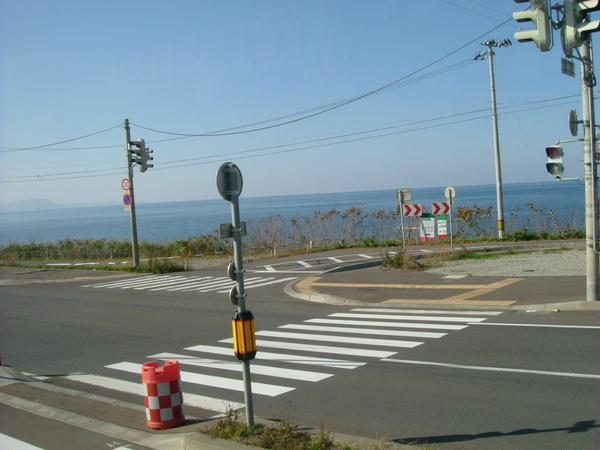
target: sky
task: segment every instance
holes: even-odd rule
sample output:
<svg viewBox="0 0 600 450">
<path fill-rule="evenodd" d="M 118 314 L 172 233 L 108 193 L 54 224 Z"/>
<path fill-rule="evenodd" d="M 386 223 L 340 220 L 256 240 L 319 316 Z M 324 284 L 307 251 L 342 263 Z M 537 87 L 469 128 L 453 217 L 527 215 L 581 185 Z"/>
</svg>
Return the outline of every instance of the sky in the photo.
<svg viewBox="0 0 600 450">
<path fill-rule="evenodd" d="M 580 69 L 576 61 L 576 78 L 561 74 L 562 48 L 556 31 L 553 50 L 541 53 L 534 43 L 518 43 L 512 35 L 533 25 L 514 21 L 511 14 L 529 6 L 509 0 L 431 0 L 423 3 L 404 0 L 215 0 L 129 1 L 55 0 L 0 0 L 0 205 L 38 197 L 64 204 L 121 203 L 127 170 L 124 122 L 130 120 L 132 140 L 143 138 L 153 151 L 153 167 L 142 173 L 135 167 L 133 181 L 137 203 L 169 202 L 220 198 L 214 179 L 221 164 L 232 161 L 240 168 L 244 182 L 242 197 L 491 184 L 496 183 L 489 59 L 473 59 L 487 48 L 482 41 L 510 39 L 514 45 L 495 49 L 494 66 L 503 183 L 552 181 L 545 168 L 545 148 L 559 140 L 572 139 L 567 122 L 572 108 L 582 117 Z M 583 144 L 565 143 L 565 177 L 583 176 Z"/>
</svg>

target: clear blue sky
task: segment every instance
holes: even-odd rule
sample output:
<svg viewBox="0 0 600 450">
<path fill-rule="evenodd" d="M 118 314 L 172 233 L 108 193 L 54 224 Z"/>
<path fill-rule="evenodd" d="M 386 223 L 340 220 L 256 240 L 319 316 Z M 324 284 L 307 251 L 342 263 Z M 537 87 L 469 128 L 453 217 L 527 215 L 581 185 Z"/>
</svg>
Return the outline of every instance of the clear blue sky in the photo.
<svg viewBox="0 0 600 450">
<path fill-rule="evenodd" d="M 568 114 L 573 107 L 581 114 L 581 87 L 578 62 L 576 79 L 560 73 L 562 51 L 556 31 L 553 51 L 541 53 L 533 43 L 518 43 L 513 36 L 518 27 L 511 14 L 528 6 L 508 0 L 431 0 L 427 2 L 396 0 L 209 1 L 205 0 L 143 1 L 0 0 L 0 204 L 41 197 L 60 203 L 120 203 L 126 168 L 123 119 L 132 121 L 132 139 L 144 138 L 154 152 L 154 168 L 134 176 L 137 202 L 157 202 L 219 198 L 215 185 L 216 170 L 228 160 L 238 164 L 244 177 L 243 197 L 495 183 L 494 157 L 488 60 L 474 61 L 485 39 L 511 39 L 514 46 L 496 49 L 495 61 L 503 182 L 552 181 L 546 172 L 544 148 L 558 139 L 569 139 Z M 582 176 L 582 144 L 565 144 L 566 176 Z M 183 137 L 162 132 L 189 134 L 221 134 L 217 136 Z M 359 99 L 357 98 L 395 82 L 390 87 Z M 343 106 L 341 101 L 357 99 Z"/>
</svg>

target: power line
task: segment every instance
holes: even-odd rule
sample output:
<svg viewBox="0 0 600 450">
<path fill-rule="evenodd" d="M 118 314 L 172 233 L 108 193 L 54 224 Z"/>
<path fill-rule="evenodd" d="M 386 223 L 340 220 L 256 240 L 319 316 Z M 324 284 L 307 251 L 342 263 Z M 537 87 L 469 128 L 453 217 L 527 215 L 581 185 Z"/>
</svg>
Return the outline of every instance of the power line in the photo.
<svg viewBox="0 0 600 450">
<path fill-rule="evenodd" d="M 103 133 L 104 133 L 123 126 L 120 124 L 109 128 L 85 135 L 53 143 L 36 146 L 30 147 L 16 148 L 0 150 L 0 152 L 4 153 L 21 151 L 34 150 L 72 142 L 83 139 Z"/>
<path fill-rule="evenodd" d="M 513 19 L 510 18 L 476 38 L 428 64 L 404 76 L 385 85 L 357 96 L 318 108 L 324 108 L 313 113 L 307 114 L 298 118 L 262 127 L 240 131 L 233 131 L 225 132 L 231 129 L 205 133 L 182 133 L 155 129 L 137 124 L 132 124 L 142 129 L 162 134 L 186 137 L 228 136 L 256 132 L 283 126 L 308 119 L 334 110 L 379 93 L 389 89 L 395 85 L 400 83 L 455 54 L 509 22 Z M 259 123 L 267 123 L 276 120 L 280 120 L 280 118 L 267 120 Z M 283 117 L 292 117 L 301 113 L 296 113 Z M 232 128 L 237 129 L 253 125 L 248 125 Z"/>
<path fill-rule="evenodd" d="M 195 165 L 210 164 L 225 157 L 234 156 L 239 159 L 245 159 L 269 156 L 355 142 L 436 128 L 489 118 L 489 108 L 475 110 L 442 116 L 435 118 L 427 118 L 407 124 L 396 125 L 299 142 L 258 148 L 242 151 L 236 151 L 225 154 L 217 154 L 164 162 L 162 167 L 158 167 L 152 170 L 167 170 Z M 0 184 L 44 181 L 55 181 L 80 178 L 110 176 L 120 174 L 124 171 L 117 167 L 114 168 L 55 173 L 43 175 L 8 177 L 0 177 Z M 517 104 L 513 106 L 499 106 L 503 114 L 562 106 L 578 99 L 579 95 L 574 95 Z M 477 116 L 432 125 L 431 122 L 438 122 L 444 120 L 454 119 L 475 114 L 481 114 Z M 406 130 L 388 131 L 393 129 L 411 127 L 425 123 L 429 125 L 416 128 L 411 128 Z M 527 108 L 514 109 L 516 106 L 539 105 Z M 548 105 L 549 102 L 559 100 L 563 102 L 556 104 Z M 371 133 L 380 133 L 370 136 L 363 136 Z M 338 140 L 334 142 L 326 142 L 326 141 Z M 299 145 L 303 147 L 291 148 Z M 109 171 L 108 173 L 97 173 Z"/>
</svg>

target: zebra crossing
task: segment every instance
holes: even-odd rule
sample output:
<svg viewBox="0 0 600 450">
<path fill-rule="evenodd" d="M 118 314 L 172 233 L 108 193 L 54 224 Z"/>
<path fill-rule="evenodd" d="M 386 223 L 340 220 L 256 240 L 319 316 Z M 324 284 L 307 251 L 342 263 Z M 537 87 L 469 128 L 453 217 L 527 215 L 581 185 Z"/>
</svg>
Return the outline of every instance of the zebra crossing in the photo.
<svg viewBox="0 0 600 450">
<path fill-rule="evenodd" d="M 180 292 L 199 292 L 204 293 L 208 292 L 227 293 L 236 284 L 229 277 L 165 275 L 149 275 L 147 276 L 83 285 L 82 288 L 102 289 L 126 289 L 151 291 Z M 272 276 L 268 277 L 264 276 L 256 276 L 252 277 L 245 277 L 244 282 L 246 289 L 256 288 L 273 284 L 284 283 L 297 279 L 297 277 L 289 277 L 279 278 Z"/>
<path fill-rule="evenodd" d="M 329 379 L 343 371 L 352 370 L 442 338 L 451 333 L 463 330 L 474 324 L 479 324 L 502 313 L 491 311 L 458 311 L 406 310 L 370 307 L 353 309 L 306 320 L 301 323 L 282 324 L 275 330 L 260 330 L 256 332 L 258 353 L 251 365 L 253 395 L 275 397 L 288 393 L 298 388 Z M 220 413 L 245 407 L 240 401 L 243 397 L 242 364 L 233 357 L 232 338 L 224 338 L 213 345 L 203 344 L 194 345 L 172 352 L 164 352 L 147 355 L 148 360 L 177 360 L 180 365 L 186 405 Z M 109 377 L 79 373 L 64 375 L 65 379 L 139 395 L 143 395 L 139 379 L 144 361 L 121 361 L 104 366 L 113 375 Z"/>
</svg>

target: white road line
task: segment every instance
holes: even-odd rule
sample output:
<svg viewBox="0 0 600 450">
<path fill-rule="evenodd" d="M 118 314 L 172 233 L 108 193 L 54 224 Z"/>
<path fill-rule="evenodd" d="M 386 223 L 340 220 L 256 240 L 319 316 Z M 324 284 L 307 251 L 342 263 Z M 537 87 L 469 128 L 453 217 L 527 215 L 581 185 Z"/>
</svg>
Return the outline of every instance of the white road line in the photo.
<svg viewBox="0 0 600 450">
<path fill-rule="evenodd" d="M 372 326 L 396 328 L 411 328 L 426 329 L 449 330 L 461 330 L 467 328 L 469 325 L 438 324 L 412 323 L 408 322 L 391 322 L 369 321 L 334 319 L 310 319 L 303 322 L 329 324 L 359 326 Z"/>
<path fill-rule="evenodd" d="M 350 311 L 363 312 L 368 312 L 397 313 L 422 314 L 462 315 L 480 315 L 482 316 L 491 315 L 493 316 L 503 314 L 503 311 L 481 311 L 443 310 L 411 309 L 382 308 L 381 308 L 355 308 Z"/>
<path fill-rule="evenodd" d="M 360 254 L 356 255 L 366 259 L 372 259 L 375 257 L 365 254 Z"/>
<path fill-rule="evenodd" d="M 148 280 L 161 278 L 155 275 L 146 276 L 135 278 L 130 278 L 125 280 L 105 282 L 100 283 L 91 285 L 86 285 L 81 287 L 106 288 L 104 287 L 110 288 L 137 284 L 141 282 L 145 282 Z"/>
<path fill-rule="evenodd" d="M 273 331 L 260 331 L 256 333 L 256 336 L 262 336 L 284 338 L 291 339 L 330 342 L 334 342 L 347 344 L 368 345 L 375 345 L 387 347 L 413 348 L 424 343 L 423 342 L 396 340 L 375 339 L 367 338 L 361 338 L 342 336 L 344 337 L 334 336 L 283 332 Z"/>
<path fill-rule="evenodd" d="M 61 377 L 74 381 L 114 390 L 121 392 L 143 396 L 143 386 L 141 380 L 141 369 L 140 372 L 140 383 L 135 383 L 119 379 L 95 375 L 79 373 L 72 374 Z M 243 403 L 233 402 L 184 392 L 184 400 L 187 405 L 218 412 L 224 413 L 231 409 L 239 409 L 244 407 Z"/>
<path fill-rule="evenodd" d="M 581 378 L 600 379 L 600 375 L 592 374 L 586 374 L 563 372 L 533 370 L 506 368 L 495 367 L 475 366 L 454 364 L 434 362 L 403 360 L 387 358 L 382 360 L 383 361 L 393 362 L 403 364 L 422 365 L 461 369 L 497 372 L 504 373 L 518 373 L 540 375 L 557 376 Z"/>
<path fill-rule="evenodd" d="M 428 338 L 438 339 L 448 334 L 446 333 L 425 332 L 392 330 L 384 330 L 361 328 L 351 328 L 297 324 L 286 324 L 277 328 L 323 332 L 361 334 L 385 336 L 405 337 Z"/>
<path fill-rule="evenodd" d="M 595 326 L 573 325 L 563 325 L 541 324 L 525 324 L 503 323 L 472 323 L 471 325 L 480 325 L 501 326 L 524 327 L 529 327 L 552 328 L 580 329 L 600 329 L 600 326 Z"/>
<path fill-rule="evenodd" d="M 239 361 L 228 361 L 191 357 L 187 355 L 168 353 L 161 353 L 148 356 L 148 358 L 155 358 L 163 360 L 176 360 L 181 364 L 190 365 L 214 369 L 227 370 L 241 372 L 243 368 Z M 252 364 L 251 374 L 271 376 L 281 378 L 298 380 L 310 382 L 317 382 L 333 376 L 333 374 L 322 373 L 316 372 L 265 366 L 257 364 Z"/>
<path fill-rule="evenodd" d="M 164 290 L 175 291 L 188 289 L 205 283 L 209 280 L 213 280 L 213 277 L 194 277 L 188 279 L 186 281 L 176 284 L 176 288 L 170 285 L 162 287 L 155 288 L 149 289 L 152 291 L 159 291 Z"/>
<path fill-rule="evenodd" d="M 334 262 L 339 263 L 343 263 L 344 261 L 340 259 L 333 257 L 330 257 L 326 258 Z"/>
<path fill-rule="evenodd" d="M 253 269 L 249 268 L 251 269 L 246 269 L 247 272 L 256 273 L 268 273 L 289 274 L 321 274 L 324 272 L 321 270 L 310 271 L 296 270 L 261 270 Z"/>
<path fill-rule="evenodd" d="M 35 449 L 43 450 L 42 448 L 38 447 L 11 437 L 4 434 L 0 434 L 0 448 L 4 449 L 19 450 L 37 450 Z"/>
<path fill-rule="evenodd" d="M 177 284 L 189 279 L 190 278 L 184 277 L 174 277 L 168 276 L 170 277 L 161 277 L 159 280 L 153 281 L 133 287 L 134 290 L 143 290 L 165 285 L 170 286 L 177 285 Z"/>
<path fill-rule="evenodd" d="M 244 387 L 243 380 L 239 379 L 233 379 L 181 371 L 180 374 L 182 382 L 195 384 L 242 392 L 244 391 Z M 252 382 L 252 390 L 254 394 L 274 397 L 291 391 L 295 388 L 270 384 Z M 141 364 L 125 362 L 113 364 L 104 367 L 128 372 L 141 374 Z"/>
<path fill-rule="evenodd" d="M 328 346 L 305 344 L 290 342 L 292 343 L 277 341 L 266 341 L 258 338 L 257 343 L 260 352 L 260 348 L 264 347 L 300 351 L 323 353 L 361 357 L 380 358 L 385 358 L 395 354 L 398 352 L 392 351 L 373 350 L 354 348 L 347 348 Z"/>
<path fill-rule="evenodd" d="M 260 281 L 262 280 L 258 280 L 253 283 L 245 284 L 245 288 L 249 289 L 274 284 L 285 282 L 297 279 L 297 277 L 287 277 L 289 278 L 278 279 L 270 278 L 266 279 L 270 281 L 262 282 Z M 226 293 L 230 292 L 227 290 L 223 290 L 225 291 L 217 291 L 217 293 Z"/>
<path fill-rule="evenodd" d="M 300 261 L 295 261 L 299 264 L 306 268 L 311 268 L 314 266 L 310 264 L 305 261 L 299 260 Z"/>
<path fill-rule="evenodd" d="M 335 359 L 294 355 L 266 352 L 260 351 L 260 345 L 261 341 L 256 341 L 259 348 L 256 359 L 259 361 L 262 360 L 277 361 L 285 363 L 289 363 L 320 366 L 325 367 L 348 369 L 353 369 L 366 364 L 358 362 Z M 234 354 L 232 348 L 226 348 L 200 345 L 185 348 L 185 350 L 195 351 L 213 354 L 230 355 Z M 234 340 L 231 338 L 218 341 L 225 343 L 230 343 Z"/>
<path fill-rule="evenodd" d="M 410 320 L 428 322 L 461 322 L 470 323 L 481 322 L 487 320 L 487 318 L 459 317 L 461 316 L 452 317 L 430 316 L 421 316 L 397 315 L 391 314 L 387 315 L 369 314 L 339 313 L 329 314 L 329 317 L 363 318 L 370 319 L 399 320 Z"/>
</svg>

